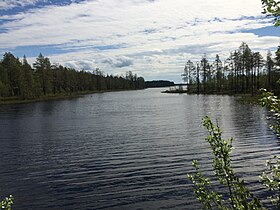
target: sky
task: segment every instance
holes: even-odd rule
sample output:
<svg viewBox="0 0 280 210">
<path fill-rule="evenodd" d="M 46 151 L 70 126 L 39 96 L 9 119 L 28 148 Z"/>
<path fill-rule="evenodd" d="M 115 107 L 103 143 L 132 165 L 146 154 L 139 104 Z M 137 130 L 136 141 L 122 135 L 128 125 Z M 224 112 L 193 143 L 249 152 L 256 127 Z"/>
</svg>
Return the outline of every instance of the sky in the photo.
<svg viewBox="0 0 280 210">
<path fill-rule="evenodd" d="M 21 59 L 25 54 L 30 64 L 34 62 L 39 53 L 50 58 L 51 62 L 80 70 L 91 71 L 98 68 L 106 74 L 125 75 L 125 71 L 131 71 L 139 76 L 143 76 L 147 80 L 157 80 L 161 79 L 170 80 L 178 83 L 182 81 L 181 75 L 187 60 L 199 61 L 205 53 L 210 62 L 218 53 L 222 59 L 227 58 L 231 52 L 238 48 L 242 42 L 246 42 L 253 51 L 258 51 L 265 55 L 269 49 L 273 54 L 280 42 L 280 27 L 276 28 L 273 25 L 273 19 L 262 14 L 261 0 L 156 0 L 0 0 L 0 55 L 10 51 Z"/>
</svg>

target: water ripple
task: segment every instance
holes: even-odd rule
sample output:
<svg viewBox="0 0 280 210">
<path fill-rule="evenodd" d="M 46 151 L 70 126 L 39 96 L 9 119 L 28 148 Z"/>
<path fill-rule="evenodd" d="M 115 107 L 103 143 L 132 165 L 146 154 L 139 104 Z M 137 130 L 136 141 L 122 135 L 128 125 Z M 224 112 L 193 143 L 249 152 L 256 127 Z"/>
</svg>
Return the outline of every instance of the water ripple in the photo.
<svg viewBox="0 0 280 210">
<path fill-rule="evenodd" d="M 192 186 L 185 176 L 194 171 L 191 165 L 192 159 L 197 159 L 202 166 L 203 173 L 213 178 L 211 167 L 212 163 L 210 150 L 204 139 L 207 133 L 201 125 L 202 116 L 209 115 L 213 120 L 218 122 L 224 133 L 225 138 L 234 137 L 232 158 L 234 168 L 239 176 L 244 178 L 249 188 L 253 190 L 256 195 L 262 198 L 266 196 L 264 188 L 258 181 L 258 176 L 265 166 L 265 160 L 279 153 L 280 145 L 278 140 L 268 126 L 269 122 L 266 118 L 266 112 L 262 107 L 238 104 L 233 97 L 225 96 L 181 95 L 173 95 L 161 94 L 159 89 L 150 89 L 146 90 L 98 94 L 85 96 L 74 100 L 66 100 L 20 105 L 0 106 L 0 152 L 1 156 L 0 169 L 0 196 L 4 195 L 13 194 L 15 198 L 14 209 L 179 209 L 199 209 L 200 207 L 192 193 Z"/>
</svg>

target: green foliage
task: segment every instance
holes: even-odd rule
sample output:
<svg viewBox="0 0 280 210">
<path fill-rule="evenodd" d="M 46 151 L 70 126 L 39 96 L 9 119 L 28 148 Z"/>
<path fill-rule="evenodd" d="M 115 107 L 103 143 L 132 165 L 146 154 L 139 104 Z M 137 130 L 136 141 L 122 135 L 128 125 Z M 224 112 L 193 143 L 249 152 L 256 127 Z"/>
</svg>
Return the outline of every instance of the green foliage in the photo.
<svg viewBox="0 0 280 210">
<path fill-rule="evenodd" d="M 253 194 L 246 188 L 244 184 L 244 180 L 239 179 L 235 174 L 231 165 L 230 155 L 232 148 L 232 138 L 227 140 L 222 139 L 222 132 L 219 126 L 214 126 L 209 117 L 204 117 L 203 125 L 207 128 L 208 132 L 208 136 L 206 140 L 210 145 L 213 155 L 213 169 L 214 173 L 220 184 L 224 186 L 227 190 L 228 198 L 223 194 L 219 194 L 212 190 L 211 183 L 209 179 L 202 176 L 200 169 L 196 160 L 193 161 L 193 165 L 197 173 L 189 175 L 188 176 L 195 186 L 194 191 L 198 200 L 201 202 L 204 209 L 210 209 L 214 208 L 221 209 L 263 209 L 263 208 L 259 200 L 253 196 Z"/>
<path fill-rule="evenodd" d="M 225 195 L 216 193 L 212 188 L 210 179 L 206 178 L 202 175 L 197 160 L 192 161 L 195 169 L 195 174 L 188 174 L 188 177 L 194 185 L 194 192 L 197 198 L 201 203 L 204 209 L 264 209 L 259 199 L 255 198 L 251 192 L 244 186 L 244 181 L 239 179 L 235 174 L 231 166 L 231 161 L 230 156 L 232 145 L 232 138 L 227 140 L 222 140 L 222 132 L 218 126 L 214 126 L 209 117 L 205 117 L 203 123 L 208 130 L 208 136 L 206 140 L 210 145 L 214 156 L 213 161 L 213 170 L 220 183 L 228 189 L 229 196 L 228 200 L 224 199 Z M 263 65 L 263 61 L 261 55 L 257 52 L 254 54 L 244 42 L 237 51 L 231 54 L 227 61 L 228 64 L 223 67 L 224 70 L 229 70 L 228 78 L 223 81 L 223 74 L 217 75 L 218 91 L 223 85 L 227 85 L 233 91 L 237 93 L 240 87 L 243 93 L 250 88 L 253 96 L 254 91 L 260 87 L 260 81 L 263 77 L 265 82 L 262 86 L 267 86 L 270 90 L 275 89 L 275 84 L 279 84 L 280 79 L 272 80 L 279 76 L 274 71 L 274 66 L 280 67 L 280 59 L 279 46 L 276 52 L 275 63 L 273 60 L 269 51 L 267 55 L 266 68 L 266 74 L 264 78 L 260 73 L 260 69 Z M 280 210 L 280 156 L 276 156 L 267 161 L 267 167 L 260 177 L 261 183 L 266 186 L 273 195 L 268 199 Z M 262 89 L 263 97 L 261 101 L 262 105 L 268 108 L 274 118 L 275 122 L 272 126 L 276 134 L 280 135 L 280 99 L 272 93 Z M 270 0 L 262 0 L 264 13 L 274 16 L 275 20 L 274 24 L 276 27 L 280 25 L 280 1 Z M 207 71 L 204 67 L 204 73 L 203 86 L 206 87 L 206 82 L 211 81 L 211 73 L 207 80 L 205 72 Z M 197 91 L 199 94 L 199 74 L 197 74 Z M 184 76 L 192 74 L 186 64 L 185 71 L 189 70 L 188 74 L 185 73 Z M 220 66 L 216 65 L 216 71 L 218 72 Z M 190 85 L 192 80 L 190 77 L 188 81 Z M 196 71 L 199 72 L 199 67 L 197 66 Z"/>
<path fill-rule="evenodd" d="M 232 94 L 247 93 L 251 93 L 251 95 L 255 95 L 262 86 L 270 90 L 276 91 L 276 90 L 280 92 L 280 89 L 276 82 L 280 76 L 278 69 L 280 68 L 280 54 L 277 50 L 275 54 L 276 56 L 275 60 L 270 52 L 267 53 L 266 59 L 263 58 L 260 52 L 253 52 L 246 43 L 242 42 L 238 49 L 230 53 L 229 57 L 224 61 L 222 61 L 217 53 L 215 60 L 211 61 L 206 59 L 206 55 L 204 55 L 201 61 L 193 62 L 189 59 L 186 63 L 183 76 L 184 81 L 189 84 L 189 92 L 200 93 L 228 93 Z"/>
<path fill-rule="evenodd" d="M 271 191 L 273 192 L 273 194 L 270 198 L 271 202 L 275 205 L 276 205 L 279 210 L 280 208 L 280 156 L 275 156 L 275 157 L 267 161 L 267 167 L 260 177 L 261 182 Z M 264 89 L 261 89 L 263 97 L 261 100 L 261 105 L 266 106 L 274 118 L 274 123 L 271 127 L 276 133 L 279 137 L 280 131 L 280 99 L 272 93 Z"/>
<path fill-rule="evenodd" d="M 5 53 L 2 60 L 0 60 L 0 98 L 13 97 L 23 99 L 33 99 L 42 98 L 47 96 L 60 95 L 70 95 L 75 92 L 117 90 L 130 89 L 143 89 L 145 85 L 144 79 L 129 71 L 126 78 L 118 76 L 109 75 L 105 76 L 98 68 L 94 71 L 79 71 L 59 65 L 52 65 L 49 59 L 40 54 L 33 65 L 33 68 L 29 65 L 25 56 L 22 61 L 17 58 L 11 53 Z"/>
<path fill-rule="evenodd" d="M 266 14 L 273 16 L 275 21 L 274 24 L 277 28 L 280 24 L 280 1 L 270 0 L 262 0 L 262 4 L 264 9 L 263 13 Z"/>
<path fill-rule="evenodd" d="M 209 117 L 205 117 L 202 124 L 208 129 L 208 136 L 206 140 L 210 145 L 213 155 L 213 169 L 215 177 L 218 179 L 219 183 L 227 189 L 227 192 L 220 194 L 214 191 L 209 178 L 205 178 L 202 174 L 198 164 L 197 160 L 193 160 L 193 166 L 195 169 L 195 174 L 188 174 L 188 177 L 194 185 L 194 193 L 202 205 L 203 209 L 265 209 L 262 205 L 259 199 L 254 196 L 244 185 L 244 180 L 239 179 L 235 174 L 231 164 L 230 154 L 232 149 L 232 138 L 226 140 L 222 139 L 222 132 L 219 126 L 214 126 Z M 272 192 L 272 196 L 268 197 L 268 198 L 277 209 L 280 209 L 280 156 L 275 156 L 275 157 L 267 161 L 267 167 L 260 177 L 261 182 L 268 190 Z M 265 96 L 262 100 L 263 105 L 269 107 L 276 117 L 278 122 L 280 120 L 279 116 L 280 110 L 280 100 L 271 93 L 263 90 Z M 279 132 L 279 126 L 274 128 L 276 132 Z"/>
<path fill-rule="evenodd" d="M 262 94 L 261 105 L 267 107 L 269 111 L 272 115 L 274 119 L 274 122 L 271 126 L 272 128 L 276 133 L 278 136 L 280 133 L 280 99 L 272 93 L 267 91 L 266 89 L 261 89 Z"/>
<path fill-rule="evenodd" d="M 195 174 L 188 174 L 188 177 L 194 185 L 194 192 L 197 198 L 201 203 L 204 209 L 264 209 L 259 199 L 258 199 L 244 186 L 244 180 L 239 179 L 235 174 L 231 164 L 230 154 L 232 149 L 232 138 L 225 140 L 222 139 L 222 132 L 219 126 L 214 126 L 209 117 L 205 117 L 202 124 L 208 129 L 208 136 L 206 140 L 210 145 L 213 155 L 213 171 L 220 184 L 226 187 L 228 193 L 220 194 L 216 193 L 212 188 L 210 179 L 204 177 L 202 174 L 197 161 L 193 160 L 193 165 L 195 169 Z M 275 157 L 267 161 L 267 167 L 260 177 L 261 183 L 273 194 L 268 198 L 277 209 L 280 209 L 280 156 L 275 156 Z M 272 93 L 265 90 L 266 89 L 261 89 L 262 94 L 261 104 L 267 107 L 274 119 L 274 123 L 272 127 L 276 134 L 280 135 L 280 99 Z M 225 199 L 227 194 L 229 198 Z"/>
<path fill-rule="evenodd" d="M 10 196 L 3 199 L 0 203 L 1 209 L 7 210 L 11 210 L 11 207 L 14 201 L 14 199 L 12 195 L 10 195 Z"/>
<path fill-rule="evenodd" d="M 211 209 L 216 207 L 218 209 L 226 209 L 224 208 L 223 208 L 222 195 L 219 194 L 212 190 L 210 190 L 211 186 L 211 183 L 209 178 L 205 178 L 202 174 L 198 164 L 198 160 L 194 160 L 192 164 L 196 171 L 196 173 L 194 174 L 188 174 L 188 177 L 193 183 L 195 185 L 194 192 L 198 200 L 201 202 L 203 209 Z"/>
<path fill-rule="evenodd" d="M 272 203 L 272 204 L 276 205 L 279 210 L 280 208 L 280 156 L 275 156 L 275 157 L 267 161 L 267 167 L 260 177 L 261 182 L 271 191 L 273 192 L 273 196 L 269 197 Z"/>
</svg>

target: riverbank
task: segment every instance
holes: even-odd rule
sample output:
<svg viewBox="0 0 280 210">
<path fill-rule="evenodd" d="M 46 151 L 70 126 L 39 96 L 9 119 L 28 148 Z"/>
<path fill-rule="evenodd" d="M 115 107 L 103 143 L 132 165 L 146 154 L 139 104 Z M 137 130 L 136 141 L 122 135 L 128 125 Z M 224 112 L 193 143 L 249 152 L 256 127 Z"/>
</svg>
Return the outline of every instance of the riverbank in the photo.
<svg viewBox="0 0 280 210">
<path fill-rule="evenodd" d="M 42 101 L 59 100 L 64 99 L 68 99 L 80 97 L 82 95 L 78 95 L 74 94 L 76 95 L 51 95 L 43 96 L 38 98 L 22 99 L 18 97 L 9 97 L 1 98 L 0 101 L 0 105 L 18 104 L 31 103 Z"/>
<path fill-rule="evenodd" d="M 168 90 L 160 92 L 162 93 L 180 93 L 178 94 L 188 93 L 188 91 L 186 90 L 175 89 L 173 90 Z"/>
<path fill-rule="evenodd" d="M 128 91 L 132 89 L 118 89 L 116 90 L 110 90 L 92 91 L 83 91 L 77 92 L 70 94 L 61 94 L 51 95 L 42 96 L 38 98 L 35 98 L 23 99 L 19 97 L 4 97 L 0 98 L 0 105 L 20 104 L 31 103 L 33 103 L 42 101 L 61 100 L 68 99 L 72 99 L 80 97 L 84 95 L 91 94 L 102 93 L 109 92 L 113 92 Z"/>
<path fill-rule="evenodd" d="M 239 102 L 249 104 L 254 104 L 256 105 L 260 103 L 260 99 L 262 98 L 262 94 L 259 91 L 257 92 L 253 95 L 250 93 L 242 93 L 234 94 L 230 92 L 226 91 L 222 91 L 224 92 L 213 92 L 201 93 L 199 94 L 205 95 L 225 95 L 234 96 Z M 198 94 L 195 92 L 191 92 L 187 90 L 181 89 L 170 89 L 168 90 L 163 91 L 160 93 L 177 94 L 191 94 L 189 95 Z"/>
</svg>

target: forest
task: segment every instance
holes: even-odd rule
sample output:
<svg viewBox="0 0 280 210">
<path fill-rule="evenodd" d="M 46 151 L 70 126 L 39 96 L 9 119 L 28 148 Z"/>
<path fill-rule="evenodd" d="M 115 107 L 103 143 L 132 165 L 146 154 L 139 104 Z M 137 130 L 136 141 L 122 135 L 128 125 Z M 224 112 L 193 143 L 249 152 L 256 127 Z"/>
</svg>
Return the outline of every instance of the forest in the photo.
<svg viewBox="0 0 280 210">
<path fill-rule="evenodd" d="M 21 60 L 17 58 L 10 52 L 4 54 L 3 58 L 0 62 L 0 99 L 12 97 L 24 100 L 41 98 L 42 97 L 58 95 L 71 95 L 75 93 L 92 92 L 118 90 L 141 89 L 145 87 L 145 82 L 143 77 L 139 77 L 130 71 L 126 72 L 125 76 L 104 75 L 104 73 L 97 68 L 93 72 L 85 71 L 78 71 L 74 69 L 65 67 L 61 65 L 57 65 L 51 64 L 49 58 L 45 57 L 41 54 L 37 57 L 33 67 L 28 63 L 26 57 Z"/>
<path fill-rule="evenodd" d="M 280 45 L 277 49 L 274 57 L 269 50 L 265 57 L 263 57 L 260 52 L 253 52 L 250 48 L 244 41 L 235 51 L 231 52 L 228 58 L 223 61 L 221 60 L 219 55 L 217 54 L 214 60 L 211 63 L 207 58 L 206 54 L 203 55 L 201 60 L 196 62 L 189 60 L 186 63 L 184 70 L 183 79 L 189 86 L 188 91 L 192 93 L 224 93 L 228 94 L 249 93 L 253 95 L 257 93 L 260 88 L 265 88 L 268 90 L 273 92 L 278 95 L 280 94 L 280 85 L 278 81 L 280 77 Z"/>
<path fill-rule="evenodd" d="M 175 84 L 175 83 L 170 81 L 164 80 L 154 80 L 152 81 L 145 81 L 145 88 L 152 88 L 163 87 L 167 87 L 174 86 Z"/>
</svg>

